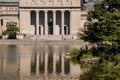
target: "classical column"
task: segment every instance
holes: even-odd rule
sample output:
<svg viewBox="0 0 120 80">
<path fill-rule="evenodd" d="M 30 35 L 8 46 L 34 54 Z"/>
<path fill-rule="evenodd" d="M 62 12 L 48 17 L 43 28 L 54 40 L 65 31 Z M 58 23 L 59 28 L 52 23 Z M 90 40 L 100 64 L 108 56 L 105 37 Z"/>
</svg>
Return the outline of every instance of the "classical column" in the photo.
<svg viewBox="0 0 120 80">
<path fill-rule="evenodd" d="M 43 25 L 41 25 L 40 28 L 41 31 L 41 35 L 43 35 Z"/>
<path fill-rule="evenodd" d="M 37 9 L 36 14 L 36 35 L 39 35 L 39 11 Z"/>
<path fill-rule="evenodd" d="M 64 10 L 61 11 L 62 15 L 61 17 L 62 19 L 61 18 L 62 22 L 61 20 L 62 24 L 61 22 L 62 26 L 61 28 L 63 28 L 61 30 L 61 34 L 64 35 Z"/>
<path fill-rule="evenodd" d="M 56 11 L 54 9 L 53 14 L 53 33 L 55 36 L 56 32 Z"/>
<path fill-rule="evenodd" d="M 47 12 L 49 11 L 44 11 L 45 13 L 45 22 L 44 20 L 45 24 L 44 22 L 45 28 L 45 35 L 48 35 L 48 24 L 47 26 L 48 20 L 48 16 Z"/>
<path fill-rule="evenodd" d="M 68 35 L 68 26 L 66 26 L 66 35 Z"/>
</svg>

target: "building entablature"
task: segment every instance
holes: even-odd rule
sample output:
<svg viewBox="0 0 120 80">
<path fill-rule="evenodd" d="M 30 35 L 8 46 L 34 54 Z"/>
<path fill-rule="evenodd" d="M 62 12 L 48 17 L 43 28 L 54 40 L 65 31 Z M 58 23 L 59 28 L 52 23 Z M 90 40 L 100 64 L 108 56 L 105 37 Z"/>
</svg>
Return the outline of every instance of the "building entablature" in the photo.
<svg viewBox="0 0 120 80">
<path fill-rule="evenodd" d="M 28 0 L 30 1 L 26 0 L 21 0 L 20 3 L 20 7 L 81 7 L 81 0 Z"/>
<path fill-rule="evenodd" d="M 19 7 L 19 2 L 0 2 L 0 6 L 14 6 Z"/>
<path fill-rule="evenodd" d="M 2 4 L 2 2 L 0 2 L 0 14 L 1 16 L 7 16 L 10 15 L 11 16 L 11 15 L 18 15 L 19 7 L 18 7 L 18 4 L 14 4 L 14 2 L 12 2 L 13 4 L 10 3 L 10 4 L 7 2 L 7 4 Z M 7 5 L 8 4 L 8 5 Z"/>
<path fill-rule="evenodd" d="M 58 9 L 60 8 L 53 8 L 55 9 L 49 8 L 51 9 L 47 8 L 43 8 L 39 9 L 35 8 L 29 8 L 31 9 L 27 8 L 20 8 L 19 11 L 24 11 L 22 12 L 28 11 L 26 12 L 35 11 L 40 11 L 38 12 L 42 11 L 46 12 L 44 11 L 70 11 L 68 12 L 75 11 L 81 11 L 81 9 L 79 8 L 75 9 L 65 8 L 60 9 L 62 8 Z"/>
</svg>

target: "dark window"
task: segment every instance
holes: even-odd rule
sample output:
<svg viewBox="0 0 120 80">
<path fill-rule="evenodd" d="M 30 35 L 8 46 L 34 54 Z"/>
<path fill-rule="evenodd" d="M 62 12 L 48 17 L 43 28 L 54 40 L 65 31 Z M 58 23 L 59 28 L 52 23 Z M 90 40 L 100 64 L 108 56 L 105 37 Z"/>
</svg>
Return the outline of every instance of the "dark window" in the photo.
<svg viewBox="0 0 120 80">
<path fill-rule="evenodd" d="M 3 19 L 1 19 L 1 26 L 3 26 Z"/>
</svg>

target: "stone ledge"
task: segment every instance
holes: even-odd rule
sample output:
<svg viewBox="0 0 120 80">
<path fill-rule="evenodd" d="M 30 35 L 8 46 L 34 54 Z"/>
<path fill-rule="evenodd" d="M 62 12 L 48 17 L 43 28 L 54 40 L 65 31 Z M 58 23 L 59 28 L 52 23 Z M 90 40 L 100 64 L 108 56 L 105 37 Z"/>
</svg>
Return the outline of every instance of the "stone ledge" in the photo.
<svg viewBox="0 0 120 80">
<path fill-rule="evenodd" d="M 73 44 L 76 45 L 84 45 L 89 44 L 81 40 L 23 40 L 9 39 L 11 40 L 7 39 L 1 39 L 0 42 L 0 44 L 60 44 L 73 45 Z"/>
</svg>

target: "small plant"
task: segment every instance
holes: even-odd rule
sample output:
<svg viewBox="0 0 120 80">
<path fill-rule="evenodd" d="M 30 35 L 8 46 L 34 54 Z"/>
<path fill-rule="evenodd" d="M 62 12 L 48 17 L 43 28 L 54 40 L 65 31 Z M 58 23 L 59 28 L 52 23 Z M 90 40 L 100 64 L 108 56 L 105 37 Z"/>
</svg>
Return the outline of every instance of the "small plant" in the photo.
<svg viewBox="0 0 120 80">
<path fill-rule="evenodd" d="M 1 34 L 6 35 L 10 36 L 7 38 L 9 39 L 16 39 L 16 35 L 19 30 L 18 27 L 14 26 L 8 26 L 6 30 Z"/>
<path fill-rule="evenodd" d="M 73 48 L 70 52 L 70 56 L 73 57 L 77 57 L 79 55 L 80 51 L 79 49 L 75 48 Z"/>
<path fill-rule="evenodd" d="M 93 55 L 90 53 L 86 53 L 88 54 L 84 54 L 83 53 L 82 58 L 93 58 Z"/>
</svg>

